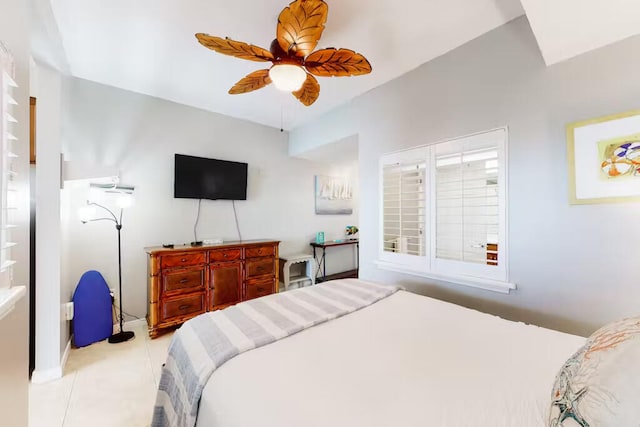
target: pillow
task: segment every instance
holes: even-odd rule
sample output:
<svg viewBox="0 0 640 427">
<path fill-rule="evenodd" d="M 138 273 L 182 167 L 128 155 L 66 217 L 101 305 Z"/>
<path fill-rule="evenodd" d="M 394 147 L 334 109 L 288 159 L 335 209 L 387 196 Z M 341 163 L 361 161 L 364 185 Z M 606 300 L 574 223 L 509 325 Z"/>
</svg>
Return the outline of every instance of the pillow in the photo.
<svg viewBox="0 0 640 427">
<path fill-rule="evenodd" d="M 549 427 L 640 427 L 640 316 L 612 323 L 596 331 L 578 351 L 567 361 L 558 374 L 553 388 Z"/>
</svg>

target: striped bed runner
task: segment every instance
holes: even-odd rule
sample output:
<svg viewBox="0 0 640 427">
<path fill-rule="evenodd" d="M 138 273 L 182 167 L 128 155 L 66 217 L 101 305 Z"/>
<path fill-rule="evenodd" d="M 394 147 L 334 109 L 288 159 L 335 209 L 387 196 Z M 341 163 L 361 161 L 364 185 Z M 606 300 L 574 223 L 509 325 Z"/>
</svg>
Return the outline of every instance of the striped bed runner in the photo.
<svg viewBox="0 0 640 427">
<path fill-rule="evenodd" d="M 201 394 L 212 373 L 228 360 L 243 352 L 263 346 L 311 327 L 361 309 L 389 296 L 399 290 L 400 286 L 386 286 L 354 279 L 345 279 L 328 282 L 315 286 L 272 295 L 242 303 L 223 310 L 207 313 L 188 321 L 175 333 L 169 348 L 167 360 L 162 371 L 152 422 L 152 427 L 195 427 Z"/>
</svg>

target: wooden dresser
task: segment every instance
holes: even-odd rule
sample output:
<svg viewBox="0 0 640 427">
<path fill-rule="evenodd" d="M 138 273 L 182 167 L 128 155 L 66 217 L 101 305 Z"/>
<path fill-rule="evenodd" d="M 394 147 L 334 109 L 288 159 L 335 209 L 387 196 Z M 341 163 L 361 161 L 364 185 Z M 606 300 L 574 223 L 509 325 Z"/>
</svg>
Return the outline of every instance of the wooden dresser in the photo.
<svg viewBox="0 0 640 427">
<path fill-rule="evenodd" d="M 179 325 L 189 319 L 205 312 L 224 308 L 237 303 L 277 292 L 278 280 L 278 241 L 264 240 L 228 242 L 223 244 L 210 246 L 177 246 L 173 248 L 155 247 L 144 248 L 148 255 L 148 312 L 147 317 L 150 337 L 155 338 L 166 329 Z"/>
</svg>

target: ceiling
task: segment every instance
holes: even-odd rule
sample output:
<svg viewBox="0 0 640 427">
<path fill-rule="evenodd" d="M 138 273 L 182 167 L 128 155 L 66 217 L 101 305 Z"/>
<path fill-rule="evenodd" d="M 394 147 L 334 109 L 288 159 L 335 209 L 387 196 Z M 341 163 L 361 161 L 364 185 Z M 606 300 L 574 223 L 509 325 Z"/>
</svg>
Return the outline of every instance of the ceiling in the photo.
<svg viewBox="0 0 640 427">
<path fill-rule="evenodd" d="M 290 0 L 109 0 L 30 0 L 40 11 L 34 19 L 48 23 L 35 22 L 32 43 L 36 59 L 51 56 L 51 51 L 62 52 L 64 71 L 81 78 L 278 128 L 293 129 L 377 86 L 381 85 L 519 16 L 526 12 L 545 62 L 550 65 L 636 34 L 640 34 L 640 1 L 634 0 L 408 0 L 401 2 L 361 0 L 325 0 L 329 6 L 328 23 L 318 47 L 345 47 L 364 54 L 373 65 L 373 72 L 367 76 L 339 78 L 319 78 L 321 93 L 317 103 L 305 108 L 291 94 L 280 92 L 272 86 L 244 95 L 227 95 L 228 89 L 243 76 L 271 64 L 246 61 L 218 54 L 199 45 L 193 35 L 198 32 L 231 38 L 268 48 L 275 35 L 277 16 Z"/>
<path fill-rule="evenodd" d="M 640 33 L 640 1 L 633 0 L 521 0 L 547 65 L 551 65 L 584 53 L 610 44 Z"/>
<path fill-rule="evenodd" d="M 291 94 L 279 92 L 272 86 L 252 93 L 232 96 L 227 94 L 228 89 L 243 76 L 255 70 L 266 68 L 264 63 L 245 61 L 215 53 L 198 44 L 193 34 L 201 32 L 247 42 L 268 48 L 275 35 L 277 16 L 290 0 L 135 0 L 51 0 L 52 10 L 59 29 L 71 74 L 77 77 L 276 127 L 292 129 L 369 90 L 401 75 L 521 15 L 523 11 L 519 0 L 405 0 L 399 7 L 397 2 L 361 0 L 328 0 L 329 14 L 326 28 L 318 47 L 345 47 L 364 54 L 373 66 L 372 75 L 342 78 L 319 78 L 322 94 L 312 107 L 304 107 Z"/>
</svg>

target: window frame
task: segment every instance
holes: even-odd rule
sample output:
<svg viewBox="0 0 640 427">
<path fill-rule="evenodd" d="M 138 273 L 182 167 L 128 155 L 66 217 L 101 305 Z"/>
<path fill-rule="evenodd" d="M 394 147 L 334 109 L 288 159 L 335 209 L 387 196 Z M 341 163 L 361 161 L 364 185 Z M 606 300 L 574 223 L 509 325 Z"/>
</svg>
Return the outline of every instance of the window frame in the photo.
<svg viewBox="0 0 640 427">
<path fill-rule="evenodd" d="M 507 126 L 497 128 L 384 154 L 379 158 L 379 213 L 378 268 L 430 278 L 441 281 L 469 286 L 503 293 L 507 293 L 516 288 L 515 284 L 509 282 L 508 193 L 508 159 L 509 131 Z M 469 262 L 436 258 L 436 214 L 437 210 L 436 187 L 436 157 L 442 154 L 437 152 L 437 147 L 446 147 L 446 144 L 459 144 L 470 143 L 487 146 L 495 141 L 498 148 L 498 216 L 499 220 L 498 239 L 498 250 L 499 262 L 497 267 Z M 426 232 L 426 257 L 392 253 L 384 251 L 384 166 L 401 161 L 419 161 L 420 157 L 426 160 L 426 177 L 428 181 L 425 186 L 426 211 L 424 228 Z"/>
</svg>

